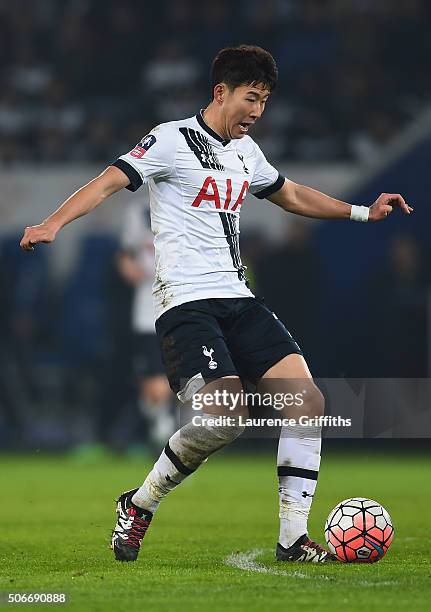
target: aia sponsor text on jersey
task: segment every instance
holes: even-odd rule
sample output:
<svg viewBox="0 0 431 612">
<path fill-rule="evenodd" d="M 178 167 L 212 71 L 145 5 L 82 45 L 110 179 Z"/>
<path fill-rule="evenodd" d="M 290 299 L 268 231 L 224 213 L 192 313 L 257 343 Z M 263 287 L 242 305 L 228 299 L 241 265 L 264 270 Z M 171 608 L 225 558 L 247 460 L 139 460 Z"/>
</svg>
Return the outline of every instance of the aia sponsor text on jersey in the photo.
<svg viewBox="0 0 431 612">
<path fill-rule="evenodd" d="M 249 188 L 249 181 L 244 181 L 240 189 L 238 194 L 233 193 L 232 184 L 232 179 L 228 178 L 226 180 L 226 191 L 224 200 L 223 202 L 220 196 L 220 191 L 216 181 L 212 176 L 207 176 L 198 194 L 191 205 L 194 207 L 199 207 L 203 201 L 213 202 L 216 209 L 220 209 L 234 211 L 241 206 Z"/>
</svg>

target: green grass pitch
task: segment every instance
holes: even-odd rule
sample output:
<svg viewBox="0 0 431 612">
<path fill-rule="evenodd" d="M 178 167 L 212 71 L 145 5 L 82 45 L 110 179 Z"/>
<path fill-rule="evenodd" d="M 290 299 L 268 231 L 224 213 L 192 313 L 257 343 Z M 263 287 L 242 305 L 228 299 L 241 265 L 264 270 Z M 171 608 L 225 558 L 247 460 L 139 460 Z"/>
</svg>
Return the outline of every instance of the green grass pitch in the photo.
<svg viewBox="0 0 431 612">
<path fill-rule="evenodd" d="M 167 610 L 171 611 L 210 610 L 260 611 L 277 610 L 429 610 L 430 595 L 429 512 L 431 497 L 429 482 L 430 459 L 426 456 L 363 453 L 350 455 L 333 452 L 324 456 L 318 488 L 312 512 L 310 535 L 322 543 L 324 520 L 334 505 L 348 496 L 365 496 L 379 500 L 391 514 L 396 532 L 394 541 L 386 557 L 379 564 L 320 566 L 277 563 L 273 557 L 277 536 L 277 486 L 273 458 L 266 454 L 253 456 L 227 450 L 214 456 L 195 474 L 164 501 L 149 531 L 137 563 L 128 564 L 116 563 L 108 546 L 110 532 L 114 524 L 114 497 L 124 490 L 140 484 L 149 466 L 148 462 L 120 459 L 83 466 L 62 458 L 38 455 L 23 457 L 0 456 L 1 507 L 0 592 L 65 592 L 68 596 L 67 610 Z M 24 605 L 22 609 L 36 609 L 36 605 Z M 38 609 L 62 606 L 38 605 Z M 7 610 L 17 605 L 2 604 Z"/>
</svg>

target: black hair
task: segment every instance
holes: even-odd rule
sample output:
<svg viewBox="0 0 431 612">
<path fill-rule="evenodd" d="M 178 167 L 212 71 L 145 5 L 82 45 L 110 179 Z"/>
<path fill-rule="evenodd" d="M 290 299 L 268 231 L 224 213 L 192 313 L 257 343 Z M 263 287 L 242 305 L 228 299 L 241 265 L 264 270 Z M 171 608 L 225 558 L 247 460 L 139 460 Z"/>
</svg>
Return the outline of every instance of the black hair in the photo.
<svg viewBox="0 0 431 612">
<path fill-rule="evenodd" d="M 241 85 L 255 85 L 260 84 L 270 91 L 274 90 L 276 86 L 278 75 L 278 70 L 273 56 L 267 51 L 259 46 L 243 44 L 237 47 L 221 49 L 212 62 L 211 73 L 211 81 L 212 87 L 211 98 L 213 95 L 214 87 L 218 84 L 223 82 L 232 90 Z"/>
</svg>

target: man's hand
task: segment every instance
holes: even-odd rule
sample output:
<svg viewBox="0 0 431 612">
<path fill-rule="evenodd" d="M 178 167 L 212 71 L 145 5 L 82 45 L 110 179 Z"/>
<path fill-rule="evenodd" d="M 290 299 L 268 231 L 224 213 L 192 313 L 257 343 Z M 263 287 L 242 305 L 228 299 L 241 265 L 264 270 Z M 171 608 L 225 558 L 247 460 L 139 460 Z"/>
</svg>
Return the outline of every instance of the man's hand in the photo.
<svg viewBox="0 0 431 612">
<path fill-rule="evenodd" d="M 26 227 L 20 243 L 21 248 L 26 251 L 34 251 L 34 246 L 39 243 L 50 243 L 54 241 L 57 231 L 52 225 L 45 222 L 34 226 Z"/>
<path fill-rule="evenodd" d="M 24 235 L 20 243 L 22 249 L 28 251 L 34 251 L 34 245 L 42 242 L 47 243 L 53 242 L 58 231 L 67 224 L 74 220 L 87 214 L 108 197 L 123 188 L 129 185 L 130 181 L 126 174 L 115 166 L 110 166 L 101 173 L 101 174 L 79 189 L 73 194 L 53 213 L 41 224 L 25 228 Z"/>
<path fill-rule="evenodd" d="M 380 221 L 386 218 L 392 211 L 394 206 L 398 206 L 405 214 L 410 214 L 414 209 L 408 205 L 400 194 L 392 194 L 382 193 L 370 207 L 369 214 L 369 221 Z"/>
</svg>

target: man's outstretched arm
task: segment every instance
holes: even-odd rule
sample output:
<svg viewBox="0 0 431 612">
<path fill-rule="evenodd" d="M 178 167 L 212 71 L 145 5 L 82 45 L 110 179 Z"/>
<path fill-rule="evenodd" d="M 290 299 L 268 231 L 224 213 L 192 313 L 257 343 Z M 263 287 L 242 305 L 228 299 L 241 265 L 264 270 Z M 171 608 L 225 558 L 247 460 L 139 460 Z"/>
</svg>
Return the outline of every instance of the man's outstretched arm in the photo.
<svg viewBox="0 0 431 612">
<path fill-rule="evenodd" d="M 392 211 L 394 206 L 400 207 L 405 214 L 409 214 L 414 210 L 404 200 L 400 194 L 392 194 L 382 193 L 369 208 L 363 207 L 354 207 L 352 212 L 352 205 L 333 198 L 306 186 L 286 180 L 282 188 L 268 197 L 269 200 L 287 211 L 307 217 L 323 219 L 348 219 L 352 218 L 365 221 L 379 221 L 386 218 Z"/>
<path fill-rule="evenodd" d="M 42 242 L 49 243 L 54 240 L 59 230 L 67 224 L 76 219 L 89 213 L 108 197 L 130 184 L 129 178 L 119 169 L 113 166 L 110 166 L 98 176 L 82 187 L 68 198 L 59 208 L 40 224 L 26 228 L 22 239 L 20 243 L 21 248 L 27 251 L 32 251 L 35 245 Z"/>
</svg>

